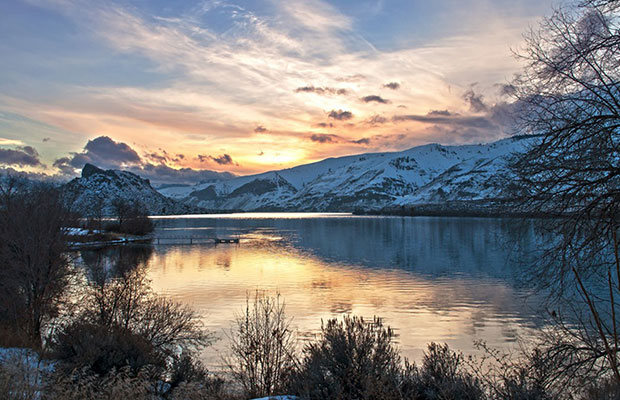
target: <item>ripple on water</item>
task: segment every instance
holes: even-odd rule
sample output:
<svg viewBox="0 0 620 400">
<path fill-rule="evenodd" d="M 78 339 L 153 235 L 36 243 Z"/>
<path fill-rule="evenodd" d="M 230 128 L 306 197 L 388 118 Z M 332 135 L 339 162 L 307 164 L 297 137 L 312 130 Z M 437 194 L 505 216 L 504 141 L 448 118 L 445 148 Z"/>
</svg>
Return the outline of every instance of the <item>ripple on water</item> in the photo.
<svg viewBox="0 0 620 400">
<path fill-rule="evenodd" d="M 516 285 L 515 277 L 522 266 L 513 261 L 527 253 L 515 253 L 515 243 L 526 249 L 536 243 L 532 233 L 516 235 L 512 224 L 498 219 L 418 218 L 370 218 L 341 215 L 242 214 L 227 216 L 193 216 L 185 218 L 164 218 L 157 220 L 159 230 L 176 233 L 237 235 L 242 239 L 240 245 L 156 245 L 149 261 L 149 275 L 156 290 L 188 304 L 203 314 L 206 325 L 220 336 L 220 340 L 204 353 L 206 363 L 215 368 L 219 362 L 219 354 L 227 349 L 227 340 L 223 332 L 229 329 L 235 314 L 241 311 L 247 295 L 258 289 L 274 294 L 279 291 L 286 303 L 287 314 L 304 340 L 312 338 L 319 332 L 322 320 L 347 314 L 357 314 L 369 318 L 377 314 L 396 330 L 398 344 L 405 356 L 419 360 L 428 342 L 444 342 L 467 353 L 476 352 L 472 341 L 481 339 L 496 347 L 511 347 L 519 336 L 530 336 L 545 323 L 534 311 L 539 306 L 538 299 Z"/>
</svg>

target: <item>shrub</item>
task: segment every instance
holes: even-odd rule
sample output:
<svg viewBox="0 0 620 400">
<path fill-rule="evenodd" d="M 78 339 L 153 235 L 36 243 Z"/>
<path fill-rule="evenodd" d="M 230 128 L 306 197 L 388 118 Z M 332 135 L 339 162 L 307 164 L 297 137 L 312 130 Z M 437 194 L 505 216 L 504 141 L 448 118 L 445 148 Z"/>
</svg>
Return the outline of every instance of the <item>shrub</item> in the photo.
<svg viewBox="0 0 620 400">
<path fill-rule="evenodd" d="M 620 399 L 620 388 L 617 383 L 609 379 L 600 379 L 592 383 L 585 389 L 583 400 L 615 400 Z"/>
<path fill-rule="evenodd" d="M 516 359 L 512 354 L 501 353 L 497 350 L 487 347 L 485 343 L 481 342 L 476 345 L 484 351 L 485 355 L 481 361 L 470 363 L 472 369 L 483 383 L 491 398 L 499 400 L 547 400 L 565 398 L 564 394 L 576 390 L 564 384 L 562 374 L 558 374 L 563 364 L 558 359 L 554 350 L 549 347 L 541 348 L 535 347 L 530 350 L 523 349 L 517 353 Z"/>
<path fill-rule="evenodd" d="M 170 368 L 170 375 L 164 390 L 162 394 L 168 399 L 189 400 L 200 400 L 207 399 L 211 400 L 222 399 L 230 399 L 230 395 L 227 392 L 227 382 L 220 378 L 209 373 L 199 360 L 196 359 L 192 353 L 184 352 L 175 357 Z"/>
<path fill-rule="evenodd" d="M 39 399 L 43 381 L 49 370 L 49 366 L 46 362 L 41 362 L 37 353 L 23 349 L 4 349 L 0 357 L 0 398 L 6 400 L 32 400 Z"/>
<path fill-rule="evenodd" d="M 157 398 L 154 394 L 154 387 L 150 377 L 153 373 L 147 369 L 140 370 L 137 374 L 128 367 L 117 370 L 112 370 L 103 377 L 95 374 L 87 368 L 77 370 L 70 374 L 57 373 L 48 383 L 43 399 L 50 400 L 81 400 L 85 399 L 92 400 L 126 399 L 137 400 L 153 400 Z"/>
<path fill-rule="evenodd" d="M 118 265 L 116 269 L 120 276 L 116 277 L 108 276 L 100 270 L 92 273 L 92 280 L 88 282 L 84 295 L 81 300 L 82 309 L 76 319 L 112 328 L 121 327 L 143 338 L 159 353 L 165 356 L 169 356 L 181 349 L 186 350 L 203 347 L 211 343 L 211 335 L 203 329 L 203 325 L 196 313 L 187 306 L 177 303 L 170 299 L 159 296 L 154 293 L 146 276 L 145 266 L 124 271 L 122 266 Z"/>
<path fill-rule="evenodd" d="M 145 338 L 119 326 L 107 326 L 96 324 L 80 322 L 76 322 L 63 328 L 56 334 L 51 350 L 51 356 L 59 361 L 62 368 L 67 372 L 77 369 L 87 368 L 95 374 L 104 375 L 128 366 L 130 372 L 135 374 L 146 366 L 154 366 L 159 370 L 163 369 L 165 365 L 163 358 L 156 352 L 154 347 Z"/>
<path fill-rule="evenodd" d="M 0 182 L 0 323 L 8 340 L 2 345 L 14 345 L 15 336 L 21 336 L 23 342 L 27 342 L 29 346 L 39 350 L 42 346 L 42 334 L 57 316 L 60 310 L 74 271 L 68 252 L 68 237 L 66 227 L 76 225 L 75 216 L 66 205 L 69 199 L 57 188 L 42 184 L 34 184 L 26 188 L 16 188 L 9 178 L 9 182 Z"/>
<path fill-rule="evenodd" d="M 165 298 L 157 296 L 150 287 L 144 268 L 136 268 L 120 272 L 118 276 L 105 274 L 105 268 L 91 271 L 91 280 L 86 284 L 76 312 L 69 317 L 70 322 L 58 328 L 50 343 L 51 355 L 60 361 L 64 371 L 86 368 L 94 374 L 104 375 L 128 366 L 130 372 L 136 373 L 147 367 L 156 375 L 152 379 L 177 384 L 191 376 L 195 377 L 200 371 L 197 364 L 187 358 L 195 351 L 210 343 L 210 335 L 205 331 L 196 313 L 187 307 Z"/>
<path fill-rule="evenodd" d="M 285 386 L 286 381 L 292 370 L 294 359 L 294 339 L 290 324 L 285 315 L 285 303 L 280 301 L 279 295 L 273 298 L 257 292 L 252 305 L 247 298 L 245 311 L 236 317 L 235 326 L 230 335 L 231 347 L 231 353 L 225 360 L 232 374 L 234 380 L 241 385 L 246 395 L 252 397 L 270 396 L 276 393 Z"/>
<path fill-rule="evenodd" d="M 473 400 L 486 398 L 480 381 L 464 368 L 463 358 L 462 354 L 454 352 L 446 344 L 442 345 L 430 343 L 423 359 L 421 368 L 413 367 L 413 371 L 409 378 L 410 396 L 416 399 L 452 399 Z"/>
<path fill-rule="evenodd" d="M 148 213 L 144 205 L 137 201 L 131 202 L 120 197 L 113 200 L 111 204 L 115 215 L 118 221 L 118 224 L 111 225 L 107 228 L 120 233 L 135 235 L 145 235 L 152 232 L 154 229 L 154 224 L 148 217 Z"/>
<path fill-rule="evenodd" d="M 369 324 L 362 318 L 345 316 L 343 320 L 332 319 L 322 326 L 321 338 L 318 342 L 308 344 L 304 349 L 304 355 L 301 365 L 292 382 L 292 391 L 304 398 L 313 399 L 399 399 L 402 373 L 401 359 L 393 343 L 394 332 L 391 328 L 385 327 L 380 319 L 375 317 Z"/>
</svg>

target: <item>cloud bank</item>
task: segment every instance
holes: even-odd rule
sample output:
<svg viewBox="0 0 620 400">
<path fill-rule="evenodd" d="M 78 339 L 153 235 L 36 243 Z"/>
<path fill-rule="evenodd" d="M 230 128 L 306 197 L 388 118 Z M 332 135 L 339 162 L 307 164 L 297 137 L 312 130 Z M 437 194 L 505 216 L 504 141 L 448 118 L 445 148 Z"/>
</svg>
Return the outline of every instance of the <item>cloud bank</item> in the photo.
<svg viewBox="0 0 620 400">
<path fill-rule="evenodd" d="M 30 146 L 22 146 L 15 149 L 4 149 L 0 148 L 0 164 L 9 166 L 28 167 L 34 167 L 43 166 L 39 154 L 36 149 Z"/>
<path fill-rule="evenodd" d="M 442 17 L 442 27 L 428 26 L 427 16 L 419 16 L 418 23 L 428 28 L 411 40 L 416 32 L 392 22 L 402 17 L 401 5 L 378 1 L 376 14 L 319 0 L 257 1 L 238 6 L 225 1 L 187 2 L 139 2 L 135 0 L 95 2 L 80 0 L 27 0 L 33 14 L 14 12 L 3 42 L 8 56 L 0 71 L 15 84 L 0 94 L 0 129 L 9 113 L 20 116 L 10 127 L 25 143 L 4 143 L 11 146 L 35 146 L 41 150 L 39 158 L 16 148 L 5 150 L 2 157 L 38 168 L 56 168 L 69 173 L 85 162 L 162 172 L 162 166 L 175 170 L 225 167 L 237 173 L 255 173 L 358 152 L 361 144 L 369 151 L 399 150 L 431 141 L 453 144 L 495 140 L 508 132 L 501 109 L 498 90 L 497 82 L 504 82 L 520 67 L 508 51 L 522 43 L 521 32 L 537 17 L 530 10 L 541 11 L 540 1 L 526 0 L 522 2 L 469 0 L 451 8 L 428 2 L 428 11 Z M 29 73 L 31 55 L 48 61 L 46 70 L 37 75 Z M 326 128 L 342 140 L 308 140 L 309 135 L 321 135 Z M 381 33 L 390 32 L 385 38 L 370 30 L 379 25 Z M 24 55 L 24 41 L 36 44 Z M 14 26 L 31 26 L 31 30 L 10 29 Z M 88 138 L 96 138 L 84 148 L 79 147 Z M 63 53 L 49 50 L 63 47 Z"/>
<path fill-rule="evenodd" d="M 125 143 L 116 141 L 106 136 L 100 136 L 87 142 L 82 151 L 55 160 L 53 166 L 57 168 L 61 174 L 67 177 L 75 176 L 87 162 L 105 169 L 121 169 L 133 172 L 158 184 L 169 183 L 195 184 L 201 181 L 230 178 L 235 175 L 225 172 L 221 173 L 209 170 L 198 170 L 190 168 L 172 168 L 166 164 L 170 161 L 180 161 L 186 157 L 182 153 L 171 156 L 164 149 L 157 152 L 148 152 L 140 156 L 137 151 Z M 204 162 L 212 162 L 218 165 L 228 165 L 234 162 L 228 153 L 218 157 L 204 156 Z"/>
</svg>

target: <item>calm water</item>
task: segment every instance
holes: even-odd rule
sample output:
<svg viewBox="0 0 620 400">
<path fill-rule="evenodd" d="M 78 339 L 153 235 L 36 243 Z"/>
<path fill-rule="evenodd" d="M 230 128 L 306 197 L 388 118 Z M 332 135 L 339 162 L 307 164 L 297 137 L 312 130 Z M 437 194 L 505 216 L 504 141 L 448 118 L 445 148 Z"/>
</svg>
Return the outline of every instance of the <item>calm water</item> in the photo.
<svg viewBox="0 0 620 400">
<path fill-rule="evenodd" d="M 513 220 L 464 218 L 433 218 L 361 217 L 339 214 L 269 214 L 213 215 L 157 218 L 157 235 L 169 236 L 240 237 L 240 244 L 227 245 L 166 243 L 155 245 L 146 257 L 150 277 L 156 291 L 188 304 L 204 315 L 205 324 L 221 339 L 205 352 L 203 357 L 210 368 L 218 368 L 221 352 L 227 349 L 226 331 L 230 329 L 235 313 L 241 312 L 248 294 L 258 289 L 283 295 L 287 312 L 302 337 L 310 337 L 320 330 L 321 320 L 348 313 L 370 317 L 380 315 L 398 334 L 398 344 L 405 356 L 418 361 L 429 341 L 444 342 L 467 353 L 475 352 L 473 341 L 482 339 L 492 346 L 503 348 L 514 346 L 518 336 L 528 337 L 545 323 L 538 315 L 541 307 L 537 297 L 518 284 L 518 278 L 534 244 L 535 237 L 529 230 Z"/>
</svg>

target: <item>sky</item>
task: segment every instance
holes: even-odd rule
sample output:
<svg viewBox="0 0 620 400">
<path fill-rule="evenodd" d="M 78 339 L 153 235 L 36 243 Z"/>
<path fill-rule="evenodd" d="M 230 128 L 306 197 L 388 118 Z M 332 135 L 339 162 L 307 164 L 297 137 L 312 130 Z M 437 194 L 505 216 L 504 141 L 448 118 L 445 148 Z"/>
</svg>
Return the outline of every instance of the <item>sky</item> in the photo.
<svg viewBox="0 0 620 400">
<path fill-rule="evenodd" d="M 210 170 L 244 175 L 299 165 L 331 157 L 368 152 L 396 151 L 427 143 L 458 144 L 490 142 L 516 133 L 509 121 L 511 102 L 507 85 L 521 66 L 512 53 L 523 45 L 523 33 L 551 11 L 551 0 L 284 0 L 230 1 L 106 0 L 2 0 L 0 10 L 0 168 L 67 177 L 77 174 L 86 161 L 105 168 L 127 168 L 157 181 L 189 182 L 212 177 Z"/>
</svg>

